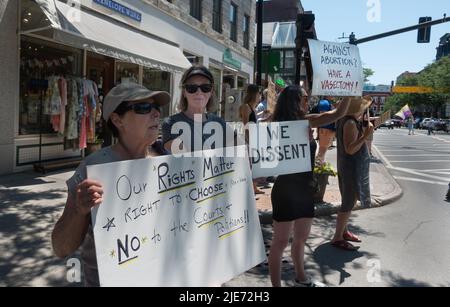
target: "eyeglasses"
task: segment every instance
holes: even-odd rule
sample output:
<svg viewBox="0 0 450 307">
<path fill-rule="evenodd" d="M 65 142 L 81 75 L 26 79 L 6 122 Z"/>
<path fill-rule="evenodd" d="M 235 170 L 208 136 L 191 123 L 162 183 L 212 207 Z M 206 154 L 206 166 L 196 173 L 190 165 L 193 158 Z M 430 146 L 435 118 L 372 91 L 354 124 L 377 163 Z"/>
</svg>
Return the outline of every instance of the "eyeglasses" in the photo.
<svg viewBox="0 0 450 307">
<path fill-rule="evenodd" d="M 184 87 L 188 93 L 193 94 L 197 92 L 199 88 L 204 93 L 209 93 L 211 92 L 213 87 L 212 84 L 203 84 L 199 85 L 191 84 L 185 84 Z"/>
<path fill-rule="evenodd" d="M 127 111 L 132 110 L 137 114 L 147 114 L 151 112 L 154 109 L 159 112 L 160 112 L 160 106 L 154 103 L 146 102 L 142 103 L 139 103 L 131 105 L 125 107 L 123 111 Z"/>
</svg>

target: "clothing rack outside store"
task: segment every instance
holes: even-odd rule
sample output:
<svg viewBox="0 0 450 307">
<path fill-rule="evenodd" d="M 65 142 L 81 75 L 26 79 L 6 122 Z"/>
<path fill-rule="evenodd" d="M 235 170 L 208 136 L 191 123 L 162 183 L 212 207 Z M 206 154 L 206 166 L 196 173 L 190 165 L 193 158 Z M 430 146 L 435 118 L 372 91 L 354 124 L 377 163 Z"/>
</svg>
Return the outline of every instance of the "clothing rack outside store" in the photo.
<svg viewBox="0 0 450 307">
<path fill-rule="evenodd" d="M 72 158 L 68 158 L 62 159 L 58 161 L 50 161 L 42 164 L 43 131 L 42 130 L 43 110 L 44 96 L 48 87 L 45 87 L 43 80 L 47 80 L 45 76 L 41 76 L 41 81 L 39 84 L 39 113 L 38 117 L 39 133 L 39 154 L 38 163 L 33 164 L 34 171 L 40 173 L 45 174 L 49 171 L 75 167 L 79 165 L 83 158 L 85 150 L 81 150 L 81 157 Z M 65 78 L 78 78 L 80 77 L 72 75 L 66 74 L 54 74 L 56 75 L 60 75 Z"/>
</svg>

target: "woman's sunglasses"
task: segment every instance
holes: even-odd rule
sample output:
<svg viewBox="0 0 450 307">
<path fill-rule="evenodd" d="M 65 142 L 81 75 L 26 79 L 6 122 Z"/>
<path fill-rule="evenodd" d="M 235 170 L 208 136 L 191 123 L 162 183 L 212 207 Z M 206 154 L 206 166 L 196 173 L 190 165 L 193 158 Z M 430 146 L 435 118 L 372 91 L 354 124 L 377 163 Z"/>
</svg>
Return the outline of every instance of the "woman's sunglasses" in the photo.
<svg viewBox="0 0 450 307">
<path fill-rule="evenodd" d="M 211 92 L 213 87 L 212 84 L 203 84 L 199 85 L 191 84 L 185 84 L 184 87 L 187 92 L 191 94 L 193 94 L 197 92 L 199 88 L 204 93 L 209 93 Z"/>
<path fill-rule="evenodd" d="M 154 109 L 159 112 L 160 112 L 160 106 L 154 103 L 144 102 L 145 103 L 140 103 L 127 106 L 124 109 L 125 112 L 131 110 L 132 110 L 137 114 L 147 114 L 151 112 Z"/>
</svg>

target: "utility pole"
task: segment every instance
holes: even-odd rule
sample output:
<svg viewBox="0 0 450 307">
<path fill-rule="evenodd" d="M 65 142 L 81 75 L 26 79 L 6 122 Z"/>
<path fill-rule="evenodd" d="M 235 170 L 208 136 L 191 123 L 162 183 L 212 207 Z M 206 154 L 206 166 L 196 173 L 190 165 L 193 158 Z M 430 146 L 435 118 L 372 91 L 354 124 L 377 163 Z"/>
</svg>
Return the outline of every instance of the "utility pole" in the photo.
<svg viewBox="0 0 450 307">
<path fill-rule="evenodd" d="M 432 21 L 422 23 L 412 26 L 395 30 L 379 34 L 364 38 L 360 39 L 356 39 L 356 37 L 352 31 L 352 35 L 350 35 L 350 39 L 349 43 L 352 44 L 356 45 L 367 42 L 387 37 L 419 29 L 424 28 L 431 27 L 431 26 L 443 23 L 448 22 L 450 21 L 450 17 L 446 17 L 444 14 L 444 18 Z"/>
<path fill-rule="evenodd" d="M 257 69 L 256 76 L 256 84 L 259 86 L 263 85 L 262 84 L 262 79 L 261 75 L 262 71 L 262 56 L 263 34 L 263 0 L 258 0 L 257 5 L 257 30 L 256 59 L 257 63 L 256 68 Z"/>
</svg>

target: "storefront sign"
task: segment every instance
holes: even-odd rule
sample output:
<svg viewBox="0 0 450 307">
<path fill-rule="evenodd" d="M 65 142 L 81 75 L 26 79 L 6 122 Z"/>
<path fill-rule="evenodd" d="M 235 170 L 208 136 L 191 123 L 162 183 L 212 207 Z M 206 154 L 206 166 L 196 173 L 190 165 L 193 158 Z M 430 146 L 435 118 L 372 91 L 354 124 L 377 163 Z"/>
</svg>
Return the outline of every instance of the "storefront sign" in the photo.
<svg viewBox="0 0 450 307">
<path fill-rule="evenodd" d="M 88 166 L 88 177 L 101 182 L 104 190 L 103 203 L 92 211 L 93 228 L 100 281 L 102 286 L 218 286 L 264 261 L 266 257 L 262 234 L 254 197 L 248 157 L 217 157 L 217 151 L 209 150 L 202 153 L 202 157 L 181 157 L 168 156 Z M 245 147 L 239 147 L 238 151 L 245 152 Z"/>
<path fill-rule="evenodd" d="M 308 39 L 313 69 L 313 81 L 312 96 L 319 96 L 323 95 L 332 96 L 361 96 L 363 89 L 363 73 L 362 64 L 358 47 L 350 44 L 321 41 Z"/>
<path fill-rule="evenodd" d="M 233 58 L 232 53 L 230 49 L 226 49 L 223 55 L 223 62 L 226 64 L 230 65 L 235 68 L 240 70 L 242 65 L 241 62 Z"/>
<path fill-rule="evenodd" d="M 93 0 L 93 2 L 103 6 L 109 9 L 117 12 L 121 14 L 139 22 L 141 22 L 142 18 L 142 16 L 139 12 L 135 11 L 116 2 L 112 0 Z"/>
</svg>

